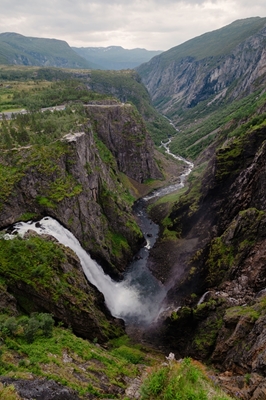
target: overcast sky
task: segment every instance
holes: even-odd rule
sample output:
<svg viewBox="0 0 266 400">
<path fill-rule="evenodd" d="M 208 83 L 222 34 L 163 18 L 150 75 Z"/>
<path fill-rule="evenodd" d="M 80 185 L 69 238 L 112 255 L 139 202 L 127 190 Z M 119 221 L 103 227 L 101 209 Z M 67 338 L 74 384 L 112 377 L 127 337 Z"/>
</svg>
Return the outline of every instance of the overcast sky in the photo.
<svg viewBox="0 0 266 400">
<path fill-rule="evenodd" d="M 27 36 L 61 39 L 67 41 L 70 46 L 85 47 L 104 47 L 112 45 L 119 45 L 129 49 L 138 47 L 150 50 L 166 50 L 206 32 L 217 29 L 239 19 L 255 16 L 266 17 L 266 0 L 124 0 L 1 0 L 0 23 L 0 32 L 15 32 Z"/>
</svg>

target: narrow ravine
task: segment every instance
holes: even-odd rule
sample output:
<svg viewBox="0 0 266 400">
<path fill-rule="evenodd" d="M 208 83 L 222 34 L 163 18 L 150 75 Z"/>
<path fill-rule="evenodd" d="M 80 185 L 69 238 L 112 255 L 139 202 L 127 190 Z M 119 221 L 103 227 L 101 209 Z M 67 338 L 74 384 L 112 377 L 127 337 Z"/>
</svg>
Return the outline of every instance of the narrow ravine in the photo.
<svg viewBox="0 0 266 400">
<path fill-rule="evenodd" d="M 139 200 L 135 204 L 133 210 L 135 214 L 146 241 L 146 245 L 135 255 L 134 259 L 128 267 L 124 275 L 124 279 L 120 282 L 113 281 L 110 276 L 105 274 L 100 265 L 94 260 L 90 256 L 82 247 L 79 242 L 70 231 L 65 228 L 56 220 L 48 216 L 37 222 L 20 222 L 14 225 L 14 233 L 18 233 L 23 236 L 29 230 L 33 230 L 39 234 L 47 234 L 56 238 L 59 242 L 73 250 L 79 258 L 83 269 L 88 281 L 97 287 L 99 291 L 103 293 L 106 304 L 113 316 L 123 319 L 127 325 L 142 326 L 149 325 L 155 321 L 163 310 L 163 304 L 166 294 L 166 288 L 155 278 L 147 267 L 147 262 L 149 255 L 149 251 L 154 245 L 158 236 L 159 227 L 147 216 L 146 209 L 147 202 L 152 199 L 160 197 L 177 190 L 183 187 L 185 179 L 193 168 L 193 164 L 181 158 L 170 153 L 169 146 L 171 139 L 166 143 L 161 143 L 167 153 L 185 162 L 189 166 L 180 177 L 180 183 L 159 189 Z M 13 238 L 7 234 L 7 238 Z"/>
<path fill-rule="evenodd" d="M 20 222 L 15 224 L 13 232 L 9 238 L 16 233 L 23 236 L 28 230 L 32 230 L 41 235 L 47 234 L 53 236 L 62 244 L 72 249 L 78 256 L 85 274 L 89 282 L 96 286 L 100 292 L 104 295 L 106 304 L 113 316 L 121 318 L 128 324 L 146 325 L 154 321 L 160 313 L 161 305 L 166 293 L 165 288 L 157 281 L 146 267 L 146 263 L 148 256 L 148 249 L 156 238 L 156 234 L 152 237 L 145 236 L 149 239 L 146 246 L 140 250 L 126 272 L 123 281 L 119 282 L 112 280 L 110 276 L 104 273 L 101 267 L 82 247 L 79 242 L 72 233 L 65 228 L 57 221 L 48 216 L 37 222 Z M 141 215 L 142 224 L 146 222 L 143 214 Z M 158 229 L 153 226 L 154 233 Z"/>
</svg>

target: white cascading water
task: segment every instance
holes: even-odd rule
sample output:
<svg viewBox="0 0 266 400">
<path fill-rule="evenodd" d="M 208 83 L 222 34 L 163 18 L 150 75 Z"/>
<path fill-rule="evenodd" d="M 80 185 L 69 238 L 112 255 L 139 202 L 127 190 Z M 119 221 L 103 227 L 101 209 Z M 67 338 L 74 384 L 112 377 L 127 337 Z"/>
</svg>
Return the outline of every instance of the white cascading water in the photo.
<svg viewBox="0 0 266 400">
<path fill-rule="evenodd" d="M 89 254 L 82 248 L 79 242 L 72 233 L 59 224 L 57 221 L 50 217 L 45 217 L 37 223 L 33 222 L 20 222 L 14 225 L 14 232 L 18 232 L 22 236 L 29 230 L 33 230 L 40 234 L 46 234 L 51 235 L 64 245 L 69 247 L 76 253 L 79 258 L 85 274 L 89 282 L 96 286 L 100 292 L 104 294 L 106 304 L 113 316 L 124 319 L 127 323 L 145 324 L 149 324 L 156 319 L 160 311 L 162 301 L 165 296 L 165 290 L 162 286 L 158 284 L 153 287 L 154 283 L 149 282 L 149 277 L 143 277 L 142 273 L 136 268 L 131 268 L 131 273 L 127 273 L 123 282 L 117 282 L 111 279 L 109 275 L 106 275 L 99 264 L 91 258 Z M 148 281 L 148 287 L 140 286 L 139 280 Z M 6 235 L 6 239 L 14 237 L 14 235 Z M 145 270 L 145 274 L 149 273 Z M 151 276 L 154 281 L 156 280 Z"/>
<path fill-rule="evenodd" d="M 163 301 L 166 295 L 166 288 L 158 281 L 154 277 L 146 266 L 150 248 L 154 245 L 158 232 L 158 226 L 149 219 L 145 211 L 145 207 L 140 201 L 136 206 L 135 210 L 139 219 L 139 223 L 147 243 L 145 247 L 140 250 L 135 260 L 131 264 L 125 274 L 123 281 L 117 282 L 111 279 L 109 275 L 106 275 L 100 265 L 90 257 L 90 256 L 81 246 L 79 242 L 71 232 L 66 229 L 58 222 L 50 217 L 45 217 L 37 223 L 31 221 L 27 222 L 20 222 L 14 225 L 14 232 L 18 233 L 23 236 L 29 230 L 33 230 L 40 234 L 47 234 L 56 238 L 59 242 L 73 250 L 79 258 L 83 269 L 88 281 L 97 287 L 99 291 L 103 293 L 106 304 L 113 316 L 124 319 L 127 324 L 142 325 L 150 324 L 155 321 L 163 310 Z M 179 156 L 172 154 L 169 149 L 171 139 L 166 143 L 161 143 L 168 154 L 186 163 L 188 167 L 180 177 L 180 183 L 169 186 L 155 191 L 143 198 L 144 202 L 156 197 L 160 197 L 184 187 L 185 178 L 189 175 L 192 170 L 194 165 L 190 162 Z M 15 238 L 14 234 L 10 235 L 6 234 L 6 239 Z"/>
<path fill-rule="evenodd" d="M 169 146 L 171 142 L 171 138 L 169 138 L 169 140 L 165 143 L 161 142 L 161 146 L 164 147 L 166 153 L 170 155 L 174 158 L 183 162 L 188 165 L 188 167 L 180 176 L 180 182 L 166 187 L 161 189 L 156 190 L 143 198 L 146 201 L 150 200 L 153 198 L 157 197 L 161 197 L 178 190 L 184 187 L 186 177 L 189 175 L 194 167 L 194 164 L 180 156 L 174 154 L 170 152 Z"/>
</svg>

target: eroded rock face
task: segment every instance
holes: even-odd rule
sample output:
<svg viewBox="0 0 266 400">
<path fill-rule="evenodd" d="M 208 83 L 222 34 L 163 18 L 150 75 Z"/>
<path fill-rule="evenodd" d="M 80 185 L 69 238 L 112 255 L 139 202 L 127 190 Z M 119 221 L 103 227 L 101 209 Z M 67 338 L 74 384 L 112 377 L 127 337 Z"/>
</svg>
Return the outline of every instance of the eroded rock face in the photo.
<svg viewBox="0 0 266 400">
<path fill-rule="evenodd" d="M 124 325 L 122 321 L 112 317 L 106 306 L 103 294 L 99 292 L 97 288 L 88 282 L 84 274 L 82 267 L 78 258 L 74 252 L 68 248 L 58 243 L 56 239 L 48 235 L 39 235 L 33 231 L 29 231 L 24 237 L 25 245 L 29 250 L 22 256 L 25 263 L 29 264 L 29 260 L 33 257 L 41 260 L 45 255 L 39 255 L 36 251 L 40 252 L 47 241 L 53 243 L 54 254 L 60 250 L 60 257 L 51 259 L 48 274 L 49 283 L 43 278 L 42 273 L 36 274 L 35 264 L 28 268 L 26 274 L 23 265 L 18 260 L 16 265 L 14 265 L 12 271 L 1 269 L 1 275 L 5 280 L 8 291 L 5 295 L 5 302 L 10 307 L 6 310 L 12 315 L 18 314 L 16 308 L 28 314 L 35 312 L 43 312 L 52 314 L 55 321 L 63 323 L 67 327 L 71 328 L 76 335 L 92 341 L 97 339 L 100 343 L 108 341 L 111 337 L 115 337 L 124 333 Z M 16 297 L 16 307 L 11 303 L 15 303 Z M 35 238 L 39 241 L 30 240 Z M 40 261 L 36 263 L 40 265 Z"/>
<path fill-rule="evenodd" d="M 143 121 L 140 116 L 131 104 L 126 104 L 122 106 L 119 105 L 110 107 L 97 106 L 91 107 L 86 107 L 86 113 L 94 124 L 99 137 L 116 158 L 119 170 L 138 182 L 142 183 L 149 178 L 156 179 L 162 179 L 163 177 L 155 162 L 152 142 L 147 132 Z"/>
<path fill-rule="evenodd" d="M 177 109 L 194 107 L 199 103 L 212 97 L 212 101 L 221 101 L 226 95 L 233 99 L 244 93 L 247 94 L 252 91 L 257 79 L 265 79 L 264 75 L 266 70 L 265 64 L 266 54 L 264 43 L 266 35 L 266 26 L 260 30 L 260 31 L 246 39 L 227 54 L 216 56 L 200 58 L 188 56 L 176 61 L 169 56 L 171 62 L 161 56 L 154 57 L 149 63 L 142 66 L 138 70 L 142 77 L 143 82 L 147 88 L 152 98 L 162 113 L 174 113 Z M 232 83 L 237 81 L 237 84 L 231 88 Z"/>
<path fill-rule="evenodd" d="M 162 177 L 153 159 L 153 148 L 138 114 L 134 114 L 133 107 L 120 105 L 102 105 L 104 106 L 87 107 L 88 121 L 84 132 L 68 135 L 62 140 L 40 148 L 32 147 L 18 149 L 2 154 L 0 161 L 7 168 L 14 168 L 15 174 L 10 177 L 10 185 L 1 199 L 0 227 L 5 227 L 19 220 L 29 213 L 37 216 L 49 215 L 57 219 L 75 235 L 92 257 L 99 261 L 105 270 L 113 276 L 117 276 L 123 271 L 142 241 L 143 237 L 135 221 L 127 198 L 128 194 L 119 175 L 121 171 L 136 180 L 142 181 L 148 178 Z"/>
<path fill-rule="evenodd" d="M 183 357 L 189 355 L 195 358 L 211 361 L 222 374 L 229 373 L 219 377 L 219 382 L 233 395 L 243 399 L 264 398 L 266 371 L 265 365 L 266 337 L 265 323 L 266 251 L 266 190 L 265 186 L 266 174 L 266 130 L 262 128 L 250 133 L 238 140 L 239 151 L 235 152 L 236 141 L 232 140 L 216 152 L 203 181 L 197 205 L 194 212 L 189 197 L 185 197 L 176 206 L 170 216 L 174 226 L 181 238 L 177 245 L 173 244 L 172 265 L 169 282 L 170 290 L 168 296 L 169 302 L 175 306 L 180 305 L 163 323 L 160 338 L 168 349 Z M 163 242 L 158 241 L 157 250 L 163 252 Z M 201 295 L 206 293 L 200 301 Z"/>
<path fill-rule="evenodd" d="M 76 392 L 52 380 L 42 379 L 25 380 L 21 379 L 7 378 L 1 378 L 1 382 L 6 386 L 13 385 L 18 393 L 21 397 L 20 398 L 24 399 L 47 400 L 79 400 L 80 398 Z"/>
</svg>

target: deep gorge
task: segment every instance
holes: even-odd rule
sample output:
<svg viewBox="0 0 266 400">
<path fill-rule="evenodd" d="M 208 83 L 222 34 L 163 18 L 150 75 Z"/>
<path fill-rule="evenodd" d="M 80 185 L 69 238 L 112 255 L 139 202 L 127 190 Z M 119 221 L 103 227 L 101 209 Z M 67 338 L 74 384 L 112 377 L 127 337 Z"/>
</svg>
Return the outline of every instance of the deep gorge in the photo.
<svg viewBox="0 0 266 400">
<path fill-rule="evenodd" d="M 265 319 L 266 313 L 265 298 L 266 166 L 265 123 L 266 117 L 265 70 L 265 20 L 258 18 L 250 18 L 209 33 L 163 53 L 134 71 L 106 71 L 35 69 L 1 67 L 0 106 L 5 113 L 0 121 L 0 226 L 2 230 L 0 252 L 0 368 L 1 374 L 0 391 L 11 390 L 11 382 L 23 388 L 28 382 L 51 393 L 50 384 L 57 390 L 66 391 L 70 399 L 117 398 L 165 399 L 191 365 L 199 367 L 205 377 L 189 385 L 194 394 L 204 380 L 204 398 L 256 400 L 265 397 Z M 157 394 L 137 394 L 147 374 L 151 381 L 159 376 L 166 378 Z M 68 247 L 62 245 L 50 235 L 48 224 L 60 235 L 69 236 L 86 259 L 85 263 Z M 22 240 L 17 234 L 13 240 L 3 240 L 4 228 L 10 234 L 16 224 L 28 230 Z M 228 393 L 208 395 L 215 390 L 212 381 Z M 85 266 L 93 263 L 93 271 Z"/>
</svg>

